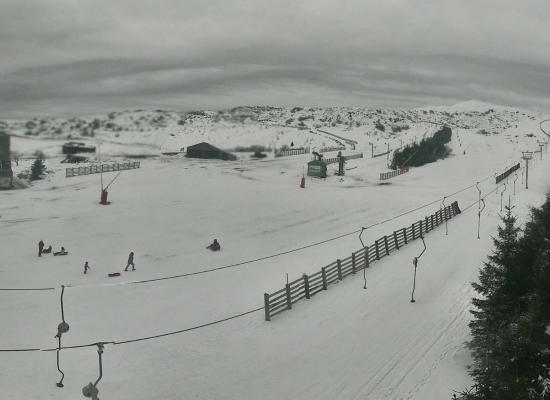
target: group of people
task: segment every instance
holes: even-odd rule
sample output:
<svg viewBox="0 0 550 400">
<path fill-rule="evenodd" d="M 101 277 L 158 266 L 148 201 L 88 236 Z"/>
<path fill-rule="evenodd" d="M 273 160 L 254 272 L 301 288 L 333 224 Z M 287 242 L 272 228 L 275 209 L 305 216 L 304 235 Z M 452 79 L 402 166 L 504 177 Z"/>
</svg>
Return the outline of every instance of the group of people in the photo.
<svg viewBox="0 0 550 400">
<path fill-rule="evenodd" d="M 42 254 L 51 254 L 52 252 L 52 248 L 51 244 L 48 248 L 44 248 L 45 246 L 44 242 L 41 239 L 38 244 L 39 252 L 38 250 L 38 255 L 40 258 Z M 67 255 L 68 253 L 62 245 L 60 251 L 54 252 L 53 254 L 54 256 Z"/>
<path fill-rule="evenodd" d="M 47 254 L 52 252 L 52 248 L 51 244 L 47 249 L 44 249 L 44 243 L 41 239 L 38 244 L 39 251 L 38 254 L 39 258 L 43 254 Z M 131 265 L 133 271 L 135 271 L 134 257 L 134 253 L 132 250 L 129 254 L 127 264 L 124 271 L 128 271 L 128 269 Z M 216 238 L 213 242 L 205 248 L 214 251 L 218 251 L 222 249 Z M 68 253 L 63 246 L 62 246 L 60 251 L 52 253 L 54 256 L 63 255 L 67 255 Z M 85 261 L 84 268 L 84 274 L 86 274 L 91 268 L 88 261 Z"/>
</svg>

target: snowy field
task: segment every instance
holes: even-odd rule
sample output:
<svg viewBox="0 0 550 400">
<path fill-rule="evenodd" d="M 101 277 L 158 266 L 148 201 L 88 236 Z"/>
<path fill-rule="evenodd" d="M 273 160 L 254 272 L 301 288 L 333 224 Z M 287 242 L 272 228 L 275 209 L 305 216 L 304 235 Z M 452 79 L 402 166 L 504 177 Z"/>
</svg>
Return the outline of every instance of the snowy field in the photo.
<svg viewBox="0 0 550 400">
<path fill-rule="evenodd" d="M 39 148 L 52 157 L 45 161 L 52 173 L 26 189 L 0 192 L 0 288 L 56 288 L 42 291 L 0 291 L 0 349 L 52 349 L 58 344 L 54 338 L 60 318 L 60 285 L 69 285 L 64 295 L 65 317 L 71 330 L 62 336 L 64 347 L 105 341 L 121 343 L 105 345 L 103 377 L 98 386 L 101 399 L 306 399 L 310 400 L 359 399 L 447 399 L 470 383 L 466 368 L 470 360 L 466 348 L 472 283 L 489 251 L 499 220 L 502 188 L 488 196 L 481 221 L 481 239 L 477 240 L 477 204 L 449 222 L 447 236 L 443 226 L 426 235 L 427 250 L 419 263 L 415 304 L 409 303 L 412 280 L 412 260 L 423 248 L 418 240 L 372 265 L 367 272 L 367 290 L 363 289 L 362 275 L 357 274 L 266 322 L 262 309 L 218 324 L 159 338 L 127 343 L 121 342 L 194 327 L 263 307 L 263 293 L 283 288 L 287 273 L 291 281 L 361 248 L 356 234 L 288 254 L 200 274 L 143 283 L 139 281 L 196 272 L 236 264 L 319 242 L 389 219 L 365 231 L 368 243 L 438 210 L 441 201 L 394 219 L 398 215 L 446 196 L 446 205 L 456 200 L 462 210 L 478 200 L 476 187 L 448 196 L 479 181 L 483 195 L 495 189 L 494 176 L 519 161 L 522 150 L 538 150 L 537 137 L 525 137 L 529 131 L 541 138 L 537 121 L 529 120 L 499 135 L 479 135 L 475 129 L 453 129 L 452 156 L 379 184 L 378 173 L 387 171 L 386 157 L 371 158 L 368 140 L 349 134 L 360 142 L 356 150 L 346 150 L 347 155 L 363 151 L 366 158 L 348 161 L 346 177 L 334 176 L 335 165 L 331 165 L 327 180 L 307 179 L 305 190 L 297 187 L 310 155 L 252 160 L 245 157 L 233 162 L 194 160 L 181 157 L 158 157 L 142 160 L 140 169 L 123 172 L 109 190 L 110 206 L 99 206 L 100 175 L 65 178 L 64 167 L 54 149 L 59 143 L 37 139 L 14 139 L 13 149 L 28 153 Z M 99 376 L 95 346 L 62 350 L 60 355 L 65 387 L 60 390 L 55 351 L 0 352 L 0 388 L 5 399 L 80 399 L 82 387 Z M 510 201 L 521 222 L 527 215 L 529 206 L 540 206 L 550 186 L 548 175 L 549 155 L 530 164 L 528 190 L 522 188 L 520 171 L 514 193 L 512 176 L 504 193 L 504 203 Z M 392 148 L 435 131 L 427 124 L 387 140 Z M 145 145 L 114 143 L 102 146 L 106 158 L 118 159 L 121 147 L 139 154 Z M 66 257 L 37 256 L 37 242 L 41 239 L 56 250 L 62 245 L 70 252 Z M 296 145 L 335 145 L 316 133 L 301 131 Z M 136 272 L 123 272 L 129 251 L 135 251 Z M 215 254 L 204 249 L 216 237 L 223 249 Z M 92 268 L 88 275 L 81 274 L 86 260 Z M 109 272 L 122 272 L 121 277 L 107 278 Z M 30 160 L 21 160 L 19 170 L 29 166 Z M 115 177 L 111 172 L 103 177 L 106 182 Z M 176 138 L 173 146 L 187 145 Z M 265 143 L 277 140 L 266 136 Z"/>
</svg>

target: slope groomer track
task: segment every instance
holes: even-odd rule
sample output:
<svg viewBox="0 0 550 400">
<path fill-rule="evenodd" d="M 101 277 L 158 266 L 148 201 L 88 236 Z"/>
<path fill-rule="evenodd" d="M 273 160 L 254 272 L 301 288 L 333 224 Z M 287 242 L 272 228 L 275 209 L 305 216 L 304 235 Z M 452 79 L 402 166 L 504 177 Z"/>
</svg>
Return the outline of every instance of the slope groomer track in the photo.
<svg viewBox="0 0 550 400">
<path fill-rule="evenodd" d="M 503 140 L 461 132 L 461 137 L 474 143 L 467 156 L 456 156 L 396 178 L 389 186 L 364 186 L 351 174 L 343 184 L 360 183 L 349 189 L 314 182 L 304 191 L 297 190 L 295 177 L 284 178 L 265 170 L 249 172 L 257 181 L 223 177 L 238 185 L 239 199 L 255 192 L 257 201 L 264 201 L 256 188 L 276 187 L 266 197 L 278 191 L 298 204 L 315 200 L 323 206 L 313 210 L 283 203 L 284 214 L 275 208 L 272 215 L 250 213 L 250 219 L 215 226 L 219 231 L 232 232 L 238 240 L 222 239 L 223 259 L 211 260 L 223 268 L 197 268 L 202 258 L 178 262 L 170 242 L 161 243 L 152 236 L 158 227 L 152 220 L 161 218 L 165 235 L 179 235 L 197 225 L 211 220 L 209 212 L 202 215 L 184 204 L 151 195 L 140 198 L 122 192 L 163 174 L 193 182 L 219 182 L 217 171 L 199 166 L 183 175 L 175 166 L 144 162 L 143 173 L 124 176 L 112 207 L 91 215 L 71 213 L 68 203 L 89 209 L 88 197 L 96 197 L 94 180 L 82 180 L 81 190 L 59 188 L 53 191 L 39 185 L 29 192 L 54 209 L 68 207 L 64 221 L 34 219 L 4 226 L 3 232 L 17 238 L 30 228 L 48 233 L 71 226 L 88 228 L 85 234 L 74 228 L 68 247 L 78 260 L 85 244 L 95 249 L 94 255 L 108 251 L 107 243 L 126 249 L 130 245 L 116 236 L 117 229 L 104 223 L 111 213 L 117 213 L 121 221 L 151 224 L 152 233 L 135 230 L 137 236 L 144 236 L 136 277 L 116 285 L 104 284 L 103 272 L 111 260 L 104 255 L 91 265 L 97 272 L 87 283 L 82 276 L 65 289 L 64 314 L 71 330 L 64 334 L 60 362 L 65 375 L 63 390 L 54 386 L 59 379 L 53 335 L 60 320 L 58 284 L 80 264 L 68 258 L 58 265 L 26 255 L 22 244 L 14 243 L 14 254 L 22 254 L 20 260 L 8 254 L 6 282 L 18 284 L 11 288 L 24 288 L 24 283 L 50 282 L 45 291 L 3 291 L 1 347 L 50 350 L 2 353 L 5 365 L 0 376 L 0 385 L 16 397 L 38 397 L 45 393 L 58 399 L 73 398 L 91 378 L 97 377 L 97 339 L 105 339 L 103 376 L 100 386 L 103 397 L 113 396 L 119 399 L 176 398 L 183 390 L 190 398 L 421 399 L 448 398 L 452 389 L 459 389 L 469 382 L 464 367 L 468 360 L 463 344 L 466 338 L 471 281 L 475 279 L 497 224 L 503 185 L 496 186 L 492 178 L 510 166 L 519 153 Z M 368 289 L 364 291 L 362 277 L 349 278 L 310 301 L 298 303 L 292 313 L 282 314 L 269 324 L 262 321 L 261 292 L 281 286 L 287 272 L 292 276 L 310 272 L 359 246 L 357 236 L 361 221 L 375 221 L 366 236 L 376 238 L 438 209 L 445 192 L 458 201 L 463 213 L 448 224 L 448 235 L 440 228 L 425 236 L 427 250 L 419 261 L 415 304 L 409 303 L 412 280 L 412 261 L 422 248 L 417 240 L 368 269 Z M 528 204 L 539 202 L 546 188 L 544 172 L 547 156 L 530 166 L 529 191 L 518 188 L 509 200 L 521 214 Z M 482 175 L 486 180 L 480 184 L 486 204 L 481 223 L 481 239 L 476 239 L 478 194 L 473 177 Z M 34 378 L 36 385 L 13 388 L 13 384 L 23 373 Z M 154 182 L 152 191 L 170 193 L 163 182 Z M 240 204 L 228 193 L 225 212 Z M 302 218 L 311 222 L 303 229 L 292 222 L 303 213 Z M 189 248 L 203 238 L 184 237 L 182 241 Z M 330 214 L 332 204 L 343 205 L 317 224 L 317 215 Z M 245 269 L 233 264 L 242 263 L 242 254 L 252 254 Z M 190 203 L 193 193 L 181 191 L 176 193 Z M 151 241 L 162 251 L 150 251 L 145 242 Z M 263 237 L 262 245 L 255 249 L 249 245 Z M 360 165 L 384 165 L 366 159 Z M 147 387 L 130 384 L 138 380 L 148 383 Z M 138 213 L 146 207 L 152 218 Z M 276 249 L 271 255 L 265 256 L 266 248 Z M 300 159 L 288 163 L 300 168 Z M 194 215 L 194 222 L 181 225 Z M 275 224 L 286 213 L 284 223 Z M 513 193 L 509 185 L 504 195 Z M 191 274 L 194 279 L 178 279 Z"/>
</svg>

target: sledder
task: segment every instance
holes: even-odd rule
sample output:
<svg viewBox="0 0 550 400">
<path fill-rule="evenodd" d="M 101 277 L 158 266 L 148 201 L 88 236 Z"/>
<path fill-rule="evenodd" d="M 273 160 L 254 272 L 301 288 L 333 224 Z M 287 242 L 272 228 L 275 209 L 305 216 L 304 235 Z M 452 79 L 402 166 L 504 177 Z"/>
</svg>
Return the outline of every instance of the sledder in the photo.
<svg viewBox="0 0 550 400">
<path fill-rule="evenodd" d="M 53 253 L 54 256 L 60 256 L 67 255 L 68 253 L 63 246 L 62 246 L 60 251 L 56 252 Z"/>
<path fill-rule="evenodd" d="M 214 239 L 213 243 L 206 247 L 206 249 L 210 249 L 212 251 L 219 251 L 221 248 L 220 244 L 218 243 L 217 239 Z"/>
</svg>

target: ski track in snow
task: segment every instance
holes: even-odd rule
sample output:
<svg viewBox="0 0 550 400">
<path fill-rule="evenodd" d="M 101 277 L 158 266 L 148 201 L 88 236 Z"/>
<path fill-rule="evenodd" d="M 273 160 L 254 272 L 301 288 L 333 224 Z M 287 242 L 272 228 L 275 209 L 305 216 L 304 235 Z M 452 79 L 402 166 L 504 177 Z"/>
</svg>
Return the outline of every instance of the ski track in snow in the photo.
<svg viewBox="0 0 550 400">
<path fill-rule="evenodd" d="M 512 144 L 502 135 L 476 135 L 476 129 L 457 129 L 463 148 L 453 135 L 453 157 L 402 174 L 380 187 L 377 174 L 386 170 L 386 157 L 370 159 L 369 134 L 352 137 L 366 158 L 352 161 L 343 181 L 331 174 L 324 182 L 308 178 L 305 191 L 297 187 L 309 155 L 258 160 L 244 159 L 234 162 L 155 158 L 142 161 L 141 169 L 124 172 L 110 191 L 111 206 L 99 207 L 99 176 L 64 178 L 64 164 L 46 160 L 56 172 L 28 189 L 0 193 L 0 234 L 2 267 L 0 271 L 1 286 L 27 287 L 72 284 L 65 292 L 65 313 L 71 329 L 64 337 L 64 345 L 92 343 L 98 340 L 120 341 L 193 327 L 258 307 L 264 293 L 282 288 L 288 272 L 290 280 L 314 271 L 360 248 L 355 235 L 286 255 L 212 273 L 140 285 L 125 285 L 129 281 L 171 276 L 253 259 L 320 241 L 382 221 L 365 232 L 367 243 L 438 210 L 439 202 L 396 219 L 392 217 L 463 188 L 512 164 L 519 156 L 518 151 L 533 145 L 536 140 L 522 135 Z M 477 211 L 475 206 L 448 222 L 448 236 L 443 225 L 425 236 L 428 249 L 419 262 L 415 304 L 409 303 L 412 280 L 412 258 L 418 254 L 422 244 L 415 240 L 367 269 L 367 290 L 363 290 L 362 273 L 351 276 L 266 322 L 261 311 L 204 328 L 155 340 L 106 347 L 100 397 L 121 400 L 175 399 L 432 400 L 451 397 L 451 391 L 465 388 L 470 383 L 462 356 L 467 338 L 472 283 L 489 251 L 500 213 L 500 194 L 490 194 L 481 221 L 481 240 L 477 240 Z M 97 355 L 94 347 L 61 351 L 61 364 L 67 375 L 64 390 L 56 388 L 55 352 L 19 354 L 1 353 L 0 386 L 7 397 L 73 399 L 97 373 Z M 0 347 L 55 347 L 53 336 L 59 320 L 59 289 L 47 292 L 0 292 Z M 528 205 L 540 205 L 549 186 L 544 170 L 550 165 L 546 158 L 530 165 L 530 188 L 526 192 L 518 180 L 516 196 L 511 196 L 520 220 L 525 220 Z M 35 246 L 40 237 L 55 248 L 62 244 L 70 251 L 68 257 L 36 257 Z M 137 270 L 112 281 L 105 274 L 124 268 L 129 249 L 135 249 Z M 458 200 L 461 209 L 478 200 L 475 186 L 446 200 Z M 433 126 L 427 124 L 403 133 L 407 139 L 433 134 Z M 527 120 L 506 132 L 511 135 L 538 129 L 537 121 Z M 203 249 L 216 236 L 222 243 L 222 252 L 215 254 Z M 90 261 L 92 269 L 87 277 L 81 272 L 84 258 Z M 492 179 L 480 185 L 484 194 L 496 187 Z M 40 140 L 28 140 L 25 145 L 40 145 Z M 113 143 L 104 143 L 106 155 Z M 141 143 L 136 152 L 148 146 Z"/>
</svg>

